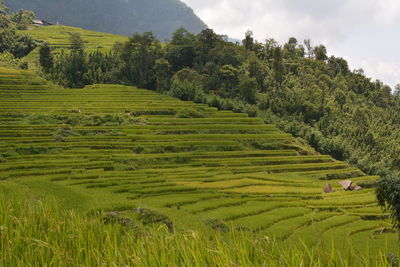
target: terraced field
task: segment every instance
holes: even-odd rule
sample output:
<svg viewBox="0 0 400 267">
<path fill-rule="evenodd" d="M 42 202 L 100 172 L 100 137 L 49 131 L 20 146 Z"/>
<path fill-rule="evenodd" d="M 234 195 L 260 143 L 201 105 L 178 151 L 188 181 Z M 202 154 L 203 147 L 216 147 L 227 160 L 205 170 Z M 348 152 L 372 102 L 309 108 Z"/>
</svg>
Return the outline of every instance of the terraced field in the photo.
<svg viewBox="0 0 400 267">
<path fill-rule="evenodd" d="M 340 246 L 346 242 L 354 241 L 353 245 L 359 249 L 398 248 L 397 236 L 390 227 L 390 222 L 377 206 L 373 188 L 376 177 L 367 176 L 359 170 L 326 156 L 311 152 L 289 135 L 281 132 L 273 125 L 266 125 L 258 118 L 250 118 L 244 114 L 221 111 L 203 105 L 180 101 L 151 91 L 116 85 L 95 85 L 80 89 L 64 89 L 49 85 L 29 72 L 0 68 L 0 180 L 4 191 L 28 195 L 52 194 L 67 208 L 73 208 L 86 212 L 100 209 L 121 210 L 136 208 L 147 208 L 164 213 L 172 219 L 175 229 L 223 229 L 224 225 L 236 227 L 271 237 L 282 239 L 300 238 L 311 244 L 318 244 L 329 247 L 332 239 Z M 337 182 L 348 178 L 365 188 L 357 192 L 344 192 Z M 324 186 L 330 183 L 336 192 L 328 194 L 322 193 Z"/>
<path fill-rule="evenodd" d="M 52 25 L 54 26 L 39 27 L 21 32 L 28 34 L 37 39 L 45 41 L 49 43 L 54 47 L 61 48 L 70 48 L 71 43 L 70 41 L 70 37 L 72 33 L 77 33 L 81 35 L 85 42 L 86 48 L 90 50 L 105 49 L 111 49 L 116 42 L 124 42 L 128 40 L 128 37 L 124 36 L 106 33 L 102 33 L 78 28 L 61 25 Z"/>
<path fill-rule="evenodd" d="M 81 35 L 84 41 L 86 51 L 90 52 L 97 51 L 106 52 L 110 51 L 116 42 L 120 42 L 122 43 L 127 41 L 129 37 L 106 33 L 102 33 L 78 28 L 59 25 L 52 25 L 54 26 L 38 27 L 28 30 L 21 31 L 22 33 L 30 35 L 36 39 L 48 42 L 53 49 L 53 53 L 57 53 L 64 49 L 70 49 L 71 45 L 70 37 L 72 33 L 77 33 Z M 36 65 L 35 63 L 39 57 L 39 49 L 37 48 L 23 59 L 29 63 L 29 69 L 35 69 Z"/>
</svg>

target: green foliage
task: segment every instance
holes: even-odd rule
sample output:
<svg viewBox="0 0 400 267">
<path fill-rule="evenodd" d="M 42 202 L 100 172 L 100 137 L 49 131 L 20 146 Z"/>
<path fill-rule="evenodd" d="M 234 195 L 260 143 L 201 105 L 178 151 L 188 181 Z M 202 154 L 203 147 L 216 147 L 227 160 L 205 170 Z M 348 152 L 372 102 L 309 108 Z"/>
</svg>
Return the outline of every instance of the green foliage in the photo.
<svg viewBox="0 0 400 267">
<path fill-rule="evenodd" d="M 71 47 L 72 50 L 77 52 L 78 51 L 83 51 L 85 48 L 83 39 L 81 35 L 82 34 L 76 33 L 71 33 L 70 39 Z"/>
<path fill-rule="evenodd" d="M 254 44 L 253 32 L 249 30 L 250 31 L 247 31 L 245 35 L 245 39 L 242 42 L 244 47 L 246 51 L 252 51 L 254 47 L 253 48 Z"/>
<path fill-rule="evenodd" d="M 177 71 L 183 68 L 189 67 L 189 68 L 193 67 L 194 60 L 195 56 L 195 50 L 194 46 L 195 42 L 195 35 L 189 32 L 185 28 L 181 28 L 173 33 L 172 38 L 169 44 L 166 49 L 166 53 L 165 57 L 170 63 L 173 69 Z"/>
<path fill-rule="evenodd" d="M 10 14 L 9 8 L 6 6 L 5 6 L 3 2 L 0 2 L 0 29 L 3 29 L 9 27 L 11 23 L 11 18 L 9 12 Z"/>
<path fill-rule="evenodd" d="M 328 59 L 327 55 L 327 51 L 325 46 L 321 45 L 314 47 L 313 52 L 314 50 L 315 59 L 318 60 L 324 61 Z"/>
<path fill-rule="evenodd" d="M 28 69 L 27 62 L 22 60 L 18 58 L 15 58 L 14 55 L 9 52 L 3 52 L 5 53 L 0 53 L 0 62 L 7 64 L 8 66 L 12 66 L 23 69 Z"/>
<path fill-rule="evenodd" d="M 201 77 L 196 71 L 188 68 L 185 68 L 176 73 L 175 74 L 172 79 L 172 83 L 171 88 L 169 92 L 170 95 L 178 98 L 185 101 L 191 100 L 192 101 L 198 101 L 202 102 L 203 96 L 203 91 Z"/>
<path fill-rule="evenodd" d="M 240 70 L 237 68 L 231 65 L 223 65 L 218 71 L 218 77 L 221 82 L 222 89 L 224 89 L 227 95 L 234 96 L 235 96 L 235 89 L 239 81 Z"/>
<path fill-rule="evenodd" d="M 169 90 L 171 85 L 170 86 L 171 81 L 170 81 L 172 73 L 172 67 L 169 62 L 169 61 L 163 58 L 159 59 L 157 59 L 155 63 L 155 73 L 157 80 L 157 91 L 160 92 L 165 92 Z"/>
<path fill-rule="evenodd" d="M 39 48 L 39 63 L 45 73 L 46 73 L 50 72 L 54 65 L 54 61 L 49 44 L 45 43 Z"/>
<path fill-rule="evenodd" d="M 17 29 L 20 30 L 25 30 L 29 27 L 28 26 L 32 24 L 35 17 L 35 13 L 33 11 L 20 9 L 19 11 L 11 15 L 11 21 L 15 23 L 17 25 Z"/>
<path fill-rule="evenodd" d="M 14 13 L 11 13 L 9 8 L 2 2 L 0 2 L 0 29 L 5 29 L 10 27 L 14 28 L 14 27 L 18 29 L 19 30 L 26 30 L 30 24 L 32 24 L 35 17 L 35 13 L 33 11 L 21 9 Z"/>
<path fill-rule="evenodd" d="M 36 41 L 31 37 L 27 35 L 18 33 L 15 29 L 11 28 L 6 28 L 4 29 L 0 29 L 0 53 L 9 52 L 13 54 L 16 58 L 21 58 L 29 54 L 33 50 L 35 49 L 36 45 Z"/>
<path fill-rule="evenodd" d="M 45 44 L 39 49 L 39 63 L 45 77 L 62 86 L 69 88 L 81 88 L 88 84 L 99 83 L 110 83 L 116 80 L 119 70 L 118 65 L 119 61 L 115 52 L 103 53 L 98 51 L 94 52 L 85 52 L 82 47 L 83 46 L 78 45 L 76 51 L 75 49 L 68 52 L 63 51 L 59 54 L 52 53 L 49 45 Z"/>
<path fill-rule="evenodd" d="M 283 63 L 283 60 L 282 51 L 280 47 L 275 47 L 277 48 L 274 48 L 272 53 L 273 67 L 274 78 L 276 83 L 280 86 L 282 85 L 283 80 L 285 72 L 285 67 Z"/>
<path fill-rule="evenodd" d="M 400 228 L 400 182 L 399 178 L 395 177 L 385 177 L 378 181 L 377 191 L 377 195 L 379 203 L 386 211 L 390 212 L 393 221 L 396 228 Z"/>
<path fill-rule="evenodd" d="M 155 64 L 160 52 L 161 47 L 159 42 L 150 31 L 142 35 L 138 34 L 135 34 L 125 43 L 120 52 L 120 58 L 123 65 L 121 69 L 121 74 L 124 80 L 143 88 L 156 89 Z"/>
<path fill-rule="evenodd" d="M 240 93 L 240 96 L 247 102 L 251 104 L 255 104 L 256 102 L 257 83 L 256 79 L 248 77 L 249 76 L 242 76 L 238 85 L 238 89 Z"/>
<path fill-rule="evenodd" d="M 189 80 L 184 80 L 182 81 L 178 80 L 174 80 L 173 79 L 171 88 L 169 92 L 170 95 L 178 98 L 185 101 L 195 101 L 202 97 L 203 93 L 201 86 Z"/>
</svg>

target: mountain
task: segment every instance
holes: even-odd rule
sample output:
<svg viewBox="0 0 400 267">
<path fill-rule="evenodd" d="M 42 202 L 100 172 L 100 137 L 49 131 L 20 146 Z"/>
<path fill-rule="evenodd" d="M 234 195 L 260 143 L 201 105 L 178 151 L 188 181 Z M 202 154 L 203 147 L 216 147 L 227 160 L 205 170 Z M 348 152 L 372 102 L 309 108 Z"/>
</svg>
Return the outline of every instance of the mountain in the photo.
<svg viewBox="0 0 400 267">
<path fill-rule="evenodd" d="M 194 33 L 198 33 L 207 27 L 205 23 L 198 17 L 194 13 L 192 9 L 185 4 L 178 0 L 87 0 L 83 1 L 79 0 L 6 0 L 5 4 L 9 6 L 12 10 L 25 9 L 34 11 L 38 18 L 55 23 L 98 31 L 124 35 L 130 35 L 136 32 L 141 33 L 147 31 L 151 31 L 160 39 L 170 38 L 171 34 L 178 28 L 183 27 Z"/>
</svg>

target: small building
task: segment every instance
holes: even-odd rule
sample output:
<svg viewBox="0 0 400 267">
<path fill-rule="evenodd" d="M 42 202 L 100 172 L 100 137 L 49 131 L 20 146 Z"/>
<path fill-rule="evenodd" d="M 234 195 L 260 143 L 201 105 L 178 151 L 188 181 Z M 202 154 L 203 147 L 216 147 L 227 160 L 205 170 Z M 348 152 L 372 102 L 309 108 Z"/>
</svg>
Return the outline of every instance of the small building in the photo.
<svg viewBox="0 0 400 267">
<path fill-rule="evenodd" d="M 36 26 L 42 27 L 45 26 L 49 26 L 54 25 L 44 20 L 33 20 L 33 25 Z"/>
</svg>

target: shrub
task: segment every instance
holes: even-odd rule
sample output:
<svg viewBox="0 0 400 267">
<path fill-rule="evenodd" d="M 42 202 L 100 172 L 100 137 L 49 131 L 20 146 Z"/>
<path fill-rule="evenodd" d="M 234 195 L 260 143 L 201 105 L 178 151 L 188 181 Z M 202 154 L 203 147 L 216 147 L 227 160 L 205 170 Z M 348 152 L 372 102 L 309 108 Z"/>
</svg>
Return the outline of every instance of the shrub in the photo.
<svg viewBox="0 0 400 267">
<path fill-rule="evenodd" d="M 21 58 L 27 55 L 36 48 L 37 45 L 35 40 L 30 36 L 18 33 L 15 29 L 8 28 L 6 29 L 0 30 L 0 53 L 9 52 L 17 58 Z"/>
<path fill-rule="evenodd" d="M 174 80 L 171 87 L 169 94 L 171 96 L 176 97 L 180 99 L 185 101 L 189 101 L 200 100 L 203 94 L 203 90 L 202 90 L 201 86 L 193 82 L 186 80 L 182 81 Z"/>
</svg>

